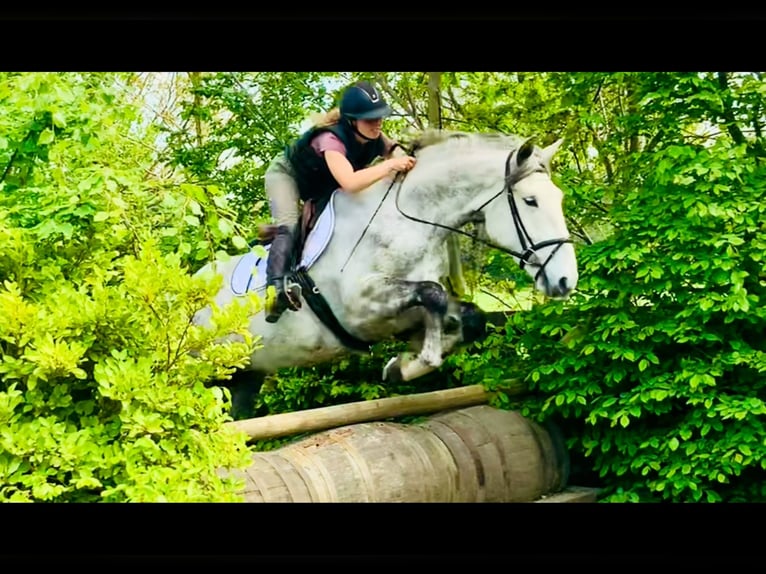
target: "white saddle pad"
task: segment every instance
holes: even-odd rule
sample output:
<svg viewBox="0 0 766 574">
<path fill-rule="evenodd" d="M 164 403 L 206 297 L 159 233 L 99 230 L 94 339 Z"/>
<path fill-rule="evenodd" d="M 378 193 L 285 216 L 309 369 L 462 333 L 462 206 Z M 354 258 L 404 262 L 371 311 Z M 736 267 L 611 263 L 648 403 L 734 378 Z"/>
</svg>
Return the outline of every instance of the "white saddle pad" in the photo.
<svg viewBox="0 0 766 574">
<path fill-rule="evenodd" d="M 242 295 L 249 291 L 260 291 L 265 289 L 266 283 L 266 264 L 270 245 L 267 245 L 265 256 L 261 256 L 251 251 L 243 256 L 232 273 L 231 284 L 231 291 L 238 295 Z M 335 219 L 334 206 L 335 190 L 310 233 L 305 243 L 299 267 L 307 270 L 317 261 L 328 245 L 333 232 Z"/>
</svg>

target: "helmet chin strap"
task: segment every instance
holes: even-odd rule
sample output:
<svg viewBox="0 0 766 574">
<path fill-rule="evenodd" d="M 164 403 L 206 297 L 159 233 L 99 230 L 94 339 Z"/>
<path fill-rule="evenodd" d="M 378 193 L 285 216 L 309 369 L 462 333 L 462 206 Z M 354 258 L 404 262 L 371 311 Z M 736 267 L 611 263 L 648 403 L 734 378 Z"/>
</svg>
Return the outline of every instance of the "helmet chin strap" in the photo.
<svg viewBox="0 0 766 574">
<path fill-rule="evenodd" d="M 368 142 L 377 140 L 379 138 L 371 138 L 366 136 L 359 131 L 356 125 L 352 120 L 348 118 L 344 118 L 346 122 L 350 125 L 352 129 L 355 133 L 356 134 Z"/>
</svg>

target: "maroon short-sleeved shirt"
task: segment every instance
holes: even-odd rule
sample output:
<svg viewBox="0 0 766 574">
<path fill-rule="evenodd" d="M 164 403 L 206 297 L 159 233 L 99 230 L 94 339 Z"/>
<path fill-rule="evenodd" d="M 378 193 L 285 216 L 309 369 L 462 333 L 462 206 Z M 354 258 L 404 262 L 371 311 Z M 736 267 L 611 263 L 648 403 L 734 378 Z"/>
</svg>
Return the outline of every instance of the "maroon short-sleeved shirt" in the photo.
<svg viewBox="0 0 766 574">
<path fill-rule="evenodd" d="M 346 152 L 346 148 L 342 141 L 337 136 L 331 132 L 322 132 L 311 140 L 311 146 L 319 156 L 323 156 L 325 151 L 337 151 L 345 156 Z"/>
</svg>

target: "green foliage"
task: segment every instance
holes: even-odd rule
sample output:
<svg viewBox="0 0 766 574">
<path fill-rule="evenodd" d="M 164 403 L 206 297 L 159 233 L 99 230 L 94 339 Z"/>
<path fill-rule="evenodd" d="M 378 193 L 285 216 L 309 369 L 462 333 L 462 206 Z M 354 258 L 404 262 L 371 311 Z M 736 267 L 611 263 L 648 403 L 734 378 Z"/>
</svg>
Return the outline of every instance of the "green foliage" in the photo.
<svg viewBox="0 0 766 574">
<path fill-rule="evenodd" d="M 249 249 L 248 240 L 249 231 L 237 221 L 237 214 L 222 190 L 214 185 L 203 186 L 190 183 L 181 183 L 173 188 L 174 193 L 168 193 L 170 185 L 166 185 L 160 206 L 166 217 L 152 224 L 152 227 L 161 239 L 163 250 L 177 252 L 192 270 L 196 270 L 210 261 L 224 259 L 230 255 L 243 252 Z M 180 213 L 182 220 L 177 217 Z"/>
<path fill-rule="evenodd" d="M 164 156 L 170 165 L 182 167 L 195 185 L 212 186 L 226 190 L 236 214 L 235 219 L 249 227 L 254 222 L 268 218 L 268 209 L 262 182 L 264 172 L 269 163 L 300 131 L 309 114 L 328 110 L 334 103 L 326 82 L 335 75 L 312 72 L 268 72 L 254 73 L 234 72 L 224 73 L 191 74 L 191 89 L 181 100 L 181 119 L 185 122 L 179 127 L 169 126 L 163 127 L 168 133 L 168 147 Z"/>
<path fill-rule="evenodd" d="M 229 395 L 214 384 L 245 364 L 256 343 L 246 329 L 249 316 L 260 303 L 256 298 L 214 313 L 215 327 L 206 331 L 192 323 L 194 312 L 207 305 L 220 286 L 220 280 L 193 277 L 179 252 L 162 248 L 152 237 L 159 221 L 185 232 L 182 213 L 157 208 L 158 182 L 145 177 L 153 159 L 139 133 L 127 137 L 138 111 L 120 100 L 120 74 L 42 74 L 0 75 L 0 131 L 4 134 L 0 158 L 4 166 L 0 199 L 0 441 L 0 499 L 18 501 L 174 501 L 237 500 L 238 481 L 220 476 L 219 469 L 245 466 L 248 459 L 244 436 L 227 428 Z M 236 341 L 223 340 L 230 332 L 241 337 Z"/>
</svg>

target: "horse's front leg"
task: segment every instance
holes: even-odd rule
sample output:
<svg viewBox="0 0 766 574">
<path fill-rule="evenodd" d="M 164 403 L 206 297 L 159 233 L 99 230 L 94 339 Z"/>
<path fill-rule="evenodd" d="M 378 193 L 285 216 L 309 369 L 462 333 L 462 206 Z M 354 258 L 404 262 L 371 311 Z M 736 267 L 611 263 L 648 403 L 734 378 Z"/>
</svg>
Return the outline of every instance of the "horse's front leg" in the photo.
<svg viewBox="0 0 766 574">
<path fill-rule="evenodd" d="M 434 369 L 440 367 L 443 361 L 443 351 L 442 338 L 444 330 L 444 320 L 448 307 L 448 297 L 446 292 L 439 283 L 429 282 L 423 282 L 417 287 L 418 303 L 425 309 L 424 320 L 424 335 L 422 347 L 418 357 L 425 365 Z"/>
<path fill-rule="evenodd" d="M 383 379 L 390 381 L 409 381 L 429 373 L 440 367 L 443 362 L 443 357 L 459 340 L 459 317 L 449 316 L 449 321 L 453 334 L 445 334 L 445 320 L 448 316 L 449 298 L 445 290 L 440 284 L 430 281 L 414 283 L 414 298 L 408 302 L 407 307 L 421 306 L 424 311 L 422 336 L 419 353 L 413 358 L 405 353 L 391 359 L 383 369 Z M 457 321 L 457 325 L 451 324 Z"/>
<path fill-rule="evenodd" d="M 363 300 L 368 302 L 370 312 L 386 318 L 393 319 L 411 309 L 422 308 L 424 333 L 422 346 L 414 364 L 407 372 L 393 374 L 399 368 L 394 364 L 395 358 L 386 365 L 383 374 L 384 379 L 399 379 L 406 375 L 408 380 L 426 372 L 438 368 L 443 362 L 443 351 L 442 340 L 444 325 L 444 319 L 448 309 L 448 296 L 445 290 L 439 283 L 432 281 L 411 281 L 388 278 L 384 281 L 371 282 L 363 294 Z M 386 303 L 381 310 L 381 301 Z"/>
<path fill-rule="evenodd" d="M 441 344 L 442 352 L 440 356 L 444 357 L 453 352 L 458 345 L 472 343 L 485 338 L 487 334 L 487 316 L 481 309 L 471 302 L 450 299 L 450 306 L 444 318 Z M 396 382 L 411 380 L 432 372 L 435 368 L 422 360 L 420 355 L 414 356 L 410 353 L 402 353 L 388 362 L 384 370 L 384 379 Z M 413 349 L 422 349 L 427 336 L 422 330 L 409 341 Z"/>
<path fill-rule="evenodd" d="M 446 334 L 442 337 L 441 344 L 441 358 L 437 366 L 423 358 L 422 353 L 415 355 L 405 352 L 394 357 L 385 365 L 383 373 L 383 379 L 392 382 L 409 381 L 423 376 L 435 370 L 443 361 L 443 357 L 450 353 L 455 346 L 460 342 L 461 338 L 459 334 Z"/>
</svg>

